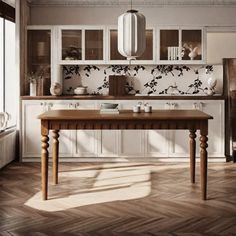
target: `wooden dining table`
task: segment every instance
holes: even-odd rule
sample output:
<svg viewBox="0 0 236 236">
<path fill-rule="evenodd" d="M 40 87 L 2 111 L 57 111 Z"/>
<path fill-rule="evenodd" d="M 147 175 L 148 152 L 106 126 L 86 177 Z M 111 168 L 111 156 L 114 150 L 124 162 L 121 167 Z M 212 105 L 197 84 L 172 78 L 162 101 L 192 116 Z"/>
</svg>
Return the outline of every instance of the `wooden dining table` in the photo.
<svg viewBox="0 0 236 236">
<path fill-rule="evenodd" d="M 199 110 L 154 110 L 150 113 L 140 112 L 142 113 L 135 113 L 130 110 L 120 110 L 119 114 L 106 114 L 102 113 L 98 110 L 50 110 L 38 116 L 41 121 L 41 172 L 42 194 L 42 200 L 48 200 L 48 174 L 49 154 L 48 150 L 49 144 L 49 131 L 52 130 L 52 137 L 53 141 L 52 146 L 53 170 L 53 183 L 58 185 L 58 172 L 59 150 L 59 131 L 64 130 L 138 130 L 189 130 L 190 146 L 190 172 L 191 182 L 195 183 L 196 148 L 196 131 L 200 130 L 200 156 L 201 188 L 201 198 L 206 201 L 207 197 L 207 172 L 208 156 L 207 152 L 208 130 L 208 120 L 213 118 L 213 117 Z"/>
</svg>

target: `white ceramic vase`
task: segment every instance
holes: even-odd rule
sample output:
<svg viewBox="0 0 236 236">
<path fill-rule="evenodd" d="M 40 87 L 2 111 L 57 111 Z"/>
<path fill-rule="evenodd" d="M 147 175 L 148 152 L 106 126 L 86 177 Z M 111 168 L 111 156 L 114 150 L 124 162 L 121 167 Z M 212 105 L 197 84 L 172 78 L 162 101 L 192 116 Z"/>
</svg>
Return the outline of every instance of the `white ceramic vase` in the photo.
<svg viewBox="0 0 236 236">
<path fill-rule="evenodd" d="M 30 85 L 30 96 L 36 96 L 37 84 L 36 82 L 31 82 Z"/>
<path fill-rule="evenodd" d="M 209 88 L 214 89 L 216 87 L 217 81 L 215 77 L 214 76 L 210 76 L 212 77 L 209 77 L 207 81 Z"/>
</svg>

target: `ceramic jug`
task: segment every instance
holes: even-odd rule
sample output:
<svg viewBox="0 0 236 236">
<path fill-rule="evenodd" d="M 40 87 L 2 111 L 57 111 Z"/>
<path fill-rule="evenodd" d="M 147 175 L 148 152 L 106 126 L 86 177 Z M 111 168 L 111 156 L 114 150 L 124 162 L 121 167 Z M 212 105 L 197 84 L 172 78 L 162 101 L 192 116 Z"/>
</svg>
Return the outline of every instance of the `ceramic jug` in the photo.
<svg viewBox="0 0 236 236">
<path fill-rule="evenodd" d="M 7 127 L 7 123 L 9 119 L 9 114 L 6 112 L 0 112 L 0 131 L 6 130 L 4 129 Z"/>
<path fill-rule="evenodd" d="M 58 96 L 62 94 L 62 85 L 59 83 L 56 82 L 52 84 L 50 88 L 50 91 L 51 95 Z"/>
</svg>

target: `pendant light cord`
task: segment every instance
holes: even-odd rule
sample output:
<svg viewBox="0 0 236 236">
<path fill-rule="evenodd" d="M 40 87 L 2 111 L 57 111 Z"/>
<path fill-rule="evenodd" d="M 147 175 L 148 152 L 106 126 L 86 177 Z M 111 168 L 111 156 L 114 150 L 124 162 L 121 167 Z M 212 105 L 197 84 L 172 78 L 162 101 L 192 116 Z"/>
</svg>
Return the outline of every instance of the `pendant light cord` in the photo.
<svg viewBox="0 0 236 236">
<path fill-rule="evenodd" d="M 131 1 L 131 11 L 132 9 L 132 0 Z"/>
</svg>

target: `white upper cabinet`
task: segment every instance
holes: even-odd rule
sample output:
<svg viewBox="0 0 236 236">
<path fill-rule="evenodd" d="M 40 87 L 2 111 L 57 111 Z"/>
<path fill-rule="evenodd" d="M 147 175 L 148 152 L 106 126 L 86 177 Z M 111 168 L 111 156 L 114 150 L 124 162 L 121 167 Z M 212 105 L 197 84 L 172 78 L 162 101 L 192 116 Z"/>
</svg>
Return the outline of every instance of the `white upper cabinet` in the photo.
<svg viewBox="0 0 236 236">
<path fill-rule="evenodd" d="M 205 32 L 204 28 L 191 28 L 175 27 L 171 28 L 169 27 L 167 28 L 160 28 L 158 31 L 158 46 L 157 44 L 158 57 L 157 62 L 161 64 L 205 64 Z"/>
<path fill-rule="evenodd" d="M 105 27 L 99 26 L 59 26 L 58 29 L 58 33 L 59 63 L 64 65 L 69 64 L 103 64 L 106 62 L 105 57 L 105 41 L 106 43 L 105 34 Z"/>
<path fill-rule="evenodd" d="M 236 32 L 207 32 L 207 63 L 210 64 L 222 64 L 222 58 L 236 58 Z"/>
<path fill-rule="evenodd" d="M 66 26 L 41 26 L 29 26 L 28 28 L 30 36 L 32 30 L 39 30 L 33 34 L 40 38 L 45 32 L 45 30 L 50 29 L 52 39 L 51 44 L 52 51 L 51 60 L 51 65 L 96 64 L 129 64 L 129 61 L 118 52 L 117 29 L 113 26 L 99 26 L 70 25 Z M 146 50 L 142 56 L 131 62 L 133 64 L 204 64 L 206 60 L 206 43 L 205 28 L 194 28 L 174 27 L 170 28 L 147 27 L 146 32 Z"/>
<path fill-rule="evenodd" d="M 50 26 L 54 29 L 52 32 L 52 49 L 54 49 L 52 53 L 52 64 L 57 65 L 90 64 L 129 64 L 129 61 L 118 52 L 117 29 L 115 26 L 106 26 L 67 25 L 63 26 Z M 131 62 L 133 64 L 204 64 L 206 60 L 205 51 L 206 43 L 205 30 L 203 27 L 199 28 L 174 27 L 170 28 L 161 27 L 147 27 L 146 32 L 146 50 L 142 56 Z M 33 28 L 38 26 L 30 26 L 29 30 Z M 38 33 L 40 37 L 40 31 Z"/>
</svg>

